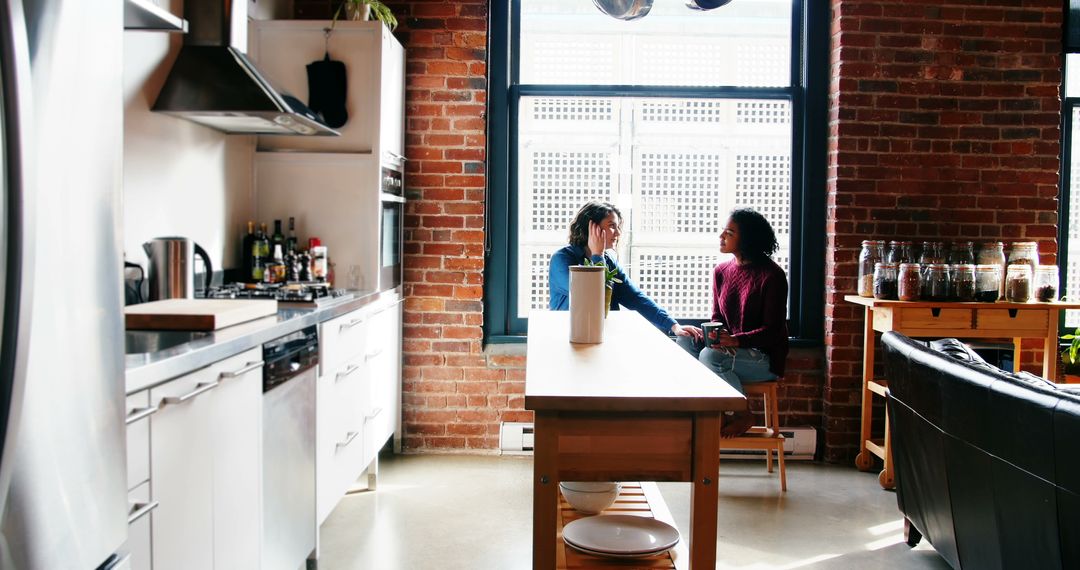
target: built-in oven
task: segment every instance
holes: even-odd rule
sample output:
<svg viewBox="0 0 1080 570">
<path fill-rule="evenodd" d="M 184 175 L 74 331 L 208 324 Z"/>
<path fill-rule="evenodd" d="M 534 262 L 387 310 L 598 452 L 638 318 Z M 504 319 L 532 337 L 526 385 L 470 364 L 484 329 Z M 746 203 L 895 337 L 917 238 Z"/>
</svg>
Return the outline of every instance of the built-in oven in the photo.
<svg viewBox="0 0 1080 570">
<path fill-rule="evenodd" d="M 402 166 L 400 162 L 396 164 L 383 164 L 381 168 L 380 200 L 381 206 L 379 252 L 379 290 L 394 289 L 402 284 L 403 232 L 403 224 L 405 203 Z"/>
</svg>

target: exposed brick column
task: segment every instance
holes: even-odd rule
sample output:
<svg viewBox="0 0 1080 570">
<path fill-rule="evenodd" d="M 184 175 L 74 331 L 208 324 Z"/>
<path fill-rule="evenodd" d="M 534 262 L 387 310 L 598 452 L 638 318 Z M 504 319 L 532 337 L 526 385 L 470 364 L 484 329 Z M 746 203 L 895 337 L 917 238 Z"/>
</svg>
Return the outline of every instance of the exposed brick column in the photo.
<svg viewBox="0 0 1080 570">
<path fill-rule="evenodd" d="M 988 0 L 977 2 L 833 0 L 826 266 L 826 385 L 824 397 L 827 461 L 851 461 L 858 446 L 863 312 L 842 299 L 854 290 L 861 239 L 1036 240 L 1045 263 L 1055 262 L 1059 157 L 1062 3 L 1058 0 Z"/>
</svg>

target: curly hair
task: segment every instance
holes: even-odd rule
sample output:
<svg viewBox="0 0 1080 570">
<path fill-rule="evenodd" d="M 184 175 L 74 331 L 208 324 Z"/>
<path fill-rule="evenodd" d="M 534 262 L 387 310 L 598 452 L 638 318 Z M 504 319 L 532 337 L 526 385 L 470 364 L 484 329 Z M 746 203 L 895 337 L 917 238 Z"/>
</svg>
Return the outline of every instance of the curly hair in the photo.
<svg viewBox="0 0 1080 570">
<path fill-rule="evenodd" d="M 587 247 L 589 236 L 589 222 L 601 223 L 613 212 L 621 223 L 623 214 L 612 204 L 607 202 L 591 201 L 580 208 L 569 228 L 569 244 L 578 247 Z"/>
<path fill-rule="evenodd" d="M 758 261 L 769 257 L 780 248 L 774 231 L 767 219 L 757 211 L 749 208 L 737 208 L 730 213 L 730 220 L 736 224 L 739 230 L 739 252 L 743 257 L 753 261 Z"/>
</svg>

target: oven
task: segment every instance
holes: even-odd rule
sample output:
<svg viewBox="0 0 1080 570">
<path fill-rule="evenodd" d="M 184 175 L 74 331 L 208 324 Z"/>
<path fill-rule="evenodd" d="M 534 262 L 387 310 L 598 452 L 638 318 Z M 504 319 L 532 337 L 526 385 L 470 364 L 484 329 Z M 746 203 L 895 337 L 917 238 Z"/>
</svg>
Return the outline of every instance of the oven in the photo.
<svg viewBox="0 0 1080 570">
<path fill-rule="evenodd" d="M 381 167 L 380 202 L 380 211 L 379 266 L 379 290 L 393 290 L 402 284 L 403 226 L 405 199 L 403 189 L 403 171 L 400 166 L 385 164 Z"/>
</svg>

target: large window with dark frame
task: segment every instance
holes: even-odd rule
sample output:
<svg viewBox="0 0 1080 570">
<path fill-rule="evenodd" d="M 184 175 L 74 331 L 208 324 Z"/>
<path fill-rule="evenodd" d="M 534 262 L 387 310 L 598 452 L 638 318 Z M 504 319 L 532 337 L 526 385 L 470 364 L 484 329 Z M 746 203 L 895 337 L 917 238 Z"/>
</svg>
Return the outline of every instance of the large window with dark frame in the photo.
<svg viewBox="0 0 1080 570">
<path fill-rule="evenodd" d="M 623 212 L 622 237 L 615 255 L 633 281 L 682 323 L 709 318 L 711 269 L 719 262 L 718 235 L 730 209 L 751 206 L 770 219 L 782 247 L 774 258 L 790 274 L 792 330 L 814 337 L 801 320 L 805 295 L 821 295 L 821 285 L 806 287 L 802 274 L 808 264 L 820 263 L 820 249 L 806 244 L 806 231 L 820 231 L 819 207 L 806 208 L 805 161 L 806 136 L 805 15 L 800 0 L 738 0 L 712 11 L 691 10 L 684 0 L 655 0 L 646 18 L 624 22 L 600 13 L 590 0 L 510 0 L 506 10 L 493 9 L 492 114 L 504 114 L 505 122 L 493 121 L 491 183 L 489 189 L 489 271 L 486 285 L 487 337 L 525 333 L 529 311 L 548 307 L 548 262 L 551 254 L 566 243 L 568 227 L 579 206 L 592 199 L 612 202 Z M 497 56 L 500 26 L 506 26 L 509 55 L 504 67 Z M 497 92 L 505 84 L 505 109 Z"/>
</svg>

